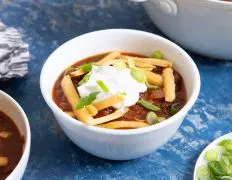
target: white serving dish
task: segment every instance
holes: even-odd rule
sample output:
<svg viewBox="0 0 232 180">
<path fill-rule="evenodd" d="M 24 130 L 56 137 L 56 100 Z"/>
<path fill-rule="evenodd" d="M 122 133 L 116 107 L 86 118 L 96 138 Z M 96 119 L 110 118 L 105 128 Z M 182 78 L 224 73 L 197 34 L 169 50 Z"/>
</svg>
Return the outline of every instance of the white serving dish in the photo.
<svg viewBox="0 0 232 180">
<path fill-rule="evenodd" d="M 228 139 L 232 139 L 232 133 L 228 133 L 228 134 L 222 136 L 218 138 L 212 142 L 203 150 L 198 159 L 196 163 L 194 171 L 194 175 L 193 180 L 197 180 L 198 179 L 197 176 L 197 168 L 201 165 L 206 165 L 207 162 L 206 161 L 204 158 L 205 157 L 205 153 L 209 150 L 216 150 L 218 149 L 220 151 L 219 147 L 217 146 L 219 142 L 221 142 L 223 140 Z"/>
<path fill-rule="evenodd" d="M 139 2 L 144 2 L 144 6 L 149 16 L 159 29 L 168 36 L 176 42 L 182 46 L 193 51 L 205 56 L 227 60 L 232 60 L 232 2 L 228 2 L 216 0 L 132 0 Z"/>
<path fill-rule="evenodd" d="M 168 40 L 156 35 L 149 33 L 135 30 L 115 29 L 92 32 L 75 38 L 62 45 L 49 56 L 42 69 L 40 80 L 40 85 L 43 96 L 48 105 L 53 112 L 59 124 L 67 136 L 78 146 L 91 154 L 102 158 L 114 160 L 128 160 L 144 156 L 152 152 L 161 146 L 169 140 L 177 130 L 184 118 L 195 102 L 198 96 L 200 88 L 200 78 L 198 70 L 195 64 L 188 54 L 179 47 Z M 169 119 L 159 124 L 144 128 L 129 130 L 113 130 L 96 127 L 87 126 L 80 122 L 68 116 L 56 105 L 52 99 L 52 90 L 55 82 L 63 70 L 77 61 L 93 55 L 114 50 L 121 50 L 127 52 L 132 52 L 146 55 L 150 55 L 156 49 L 160 50 L 164 53 L 166 58 L 174 62 L 174 68 L 182 74 L 186 85 L 188 102 L 178 113 Z"/>
<path fill-rule="evenodd" d="M 28 161 L 30 152 L 31 140 L 31 135 L 29 123 L 26 115 L 20 105 L 12 98 L 8 95 L 2 91 L 0 89 L 0 110 L 9 116 L 14 122 L 19 130 L 20 134 L 25 137 L 24 151 L 22 156 L 18 164 L 13 171 L 6 179 L 7 180 L 20 180 L 22 177 L 26 168 Z"/>
</svg>

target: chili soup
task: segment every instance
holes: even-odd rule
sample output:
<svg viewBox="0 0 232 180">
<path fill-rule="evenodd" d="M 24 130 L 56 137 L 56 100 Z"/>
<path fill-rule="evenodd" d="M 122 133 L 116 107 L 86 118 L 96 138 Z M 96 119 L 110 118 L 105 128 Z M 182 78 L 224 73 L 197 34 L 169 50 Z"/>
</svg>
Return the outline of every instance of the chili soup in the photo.
<svg viewBox="0 0 232 180">
<path fill-rule="evenodd" d="M 10 117 L 5 114 L 5 113 L 0 111 L 0 180 L 4 180 L 14 169 L 17 165 L 20 160 L 23 153 L 24 139 L 25 138 L 21 136 L 19 131 L 15 124 L 11 119 Z"/>
<path fill-rule="evenodd" d="M 166 120 L 175 114 L 185 105 L 187 100 L 185 86 L 183 79 L 179 73 L 173 69 L 173 63 L 165 59 L 165 57 L 162 52 L 156 51 L 149 57 L 137 54 L 124 52 L 115 51 L 113 52 L 95 55 L 79 61 L 64 71 L 56 81 L 53 90 L 53 99 L 59 108 L 60 108 L 68 115 L 79 120 L 88 125 L 92 125 L 105 128 L 114 129 L 130 129 L 146 127 Z"/>
</svg>

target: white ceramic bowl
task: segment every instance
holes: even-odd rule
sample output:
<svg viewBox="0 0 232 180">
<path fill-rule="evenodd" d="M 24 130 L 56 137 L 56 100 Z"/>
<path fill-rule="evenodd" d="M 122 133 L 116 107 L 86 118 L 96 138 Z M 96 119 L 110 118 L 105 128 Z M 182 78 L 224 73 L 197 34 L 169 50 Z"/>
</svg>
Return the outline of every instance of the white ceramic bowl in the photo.
<svg viewBox="0 0 232 180">
<path fill-rule="evenodd" d="M 135 1 L 140 2 L 144 1 L 144 6 L 148 14 L 153 21 L 158 27 L 161 30 L 167 35 L 174 40 L 184 47 L 203 55 L 215 58 L 230 60 L 232 60 L 232 47 L 231 49 L 232 41 L 232 2 L 228 2 L 216 0 L 132 0 Z"/>
<path fill-rule="evenodd" d="M 203 150 L 198 159 L 196 163 L 194 171 L 194 175 L 193 180 L 198 180 L 197 173 L 197 168 L 202 165 L 207 165 L 207 162 L 204 157 L 205 157 L 206 152 L 209 150 L 218 150 L 220 153 L 220 147 L 219 149 L 218 143 L 222 141 L 222 140 L 231 139 L 232 139 L 232 133 L 228 133 L 228 134 L 222 136 L 218 138 L 212 142 Z"/>
<path fill-rule="evenodd" d="M 7 180 L 19 180 L 21 179 L 23 175 L 27 165 L 30 152 L 31 138 L 31 134 L 28 120 L 26 115 L 23 110 L 17 102 L 7 94 L 0 90 L 0 110 L 9 116 L 14 122 L 19 130 L 20 134 L 25 137 L 24 151 L 22 156 L 18 164 L 13 171 L 6 179 Z"/>
<path fill-rule="evenodd" d="M 187 113 L 195 102 L 198 96 L 200 88 L 200 78 L 198 70 L 192 59 L 179 47 L 168 40 L 156 35 L 149 33 L 135 30 L 115 29 L 92 32 L 75 38 L 65 43 L 52 53 L 47 60 L 42 70 L 40 80 L 41 91 L 46 102 L 53 112 L 59 124 L 68 137 L 78 146 L 93 155 L 107 159 L 116 160 L 127 160 L 137 158 L 148 154 L 155 150 L 169 140 L 177 130 Z M 96 127 L 87 126 L 80 122 L 68 116 L 63 112 L 58 107 L 52 100 L 52 91 L 54 83 L 63 70 L 77 61 L 90 56 L 93 55 L 114 50 L 121 50 L 127 52 L 132 52 L 146 55 L 150 55 L 156 48 L 164 52 L 166 58 L 174 62 L 174 68 L 182 74 L 186 85 L 188 102 L 181 111 L 169 119 L 159 124 L 144 128 L 129 130 L 112 130 Z"/>
</svg>

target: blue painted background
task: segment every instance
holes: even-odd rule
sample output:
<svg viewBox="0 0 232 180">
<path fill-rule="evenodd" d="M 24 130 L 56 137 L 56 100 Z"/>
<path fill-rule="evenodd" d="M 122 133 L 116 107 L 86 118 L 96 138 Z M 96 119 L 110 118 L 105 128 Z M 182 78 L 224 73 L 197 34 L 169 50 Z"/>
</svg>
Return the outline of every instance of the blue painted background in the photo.
<svg viewBox="0 0 232 180">
<path fill-rule="evenodd" d="M 178 180 L 183 179 L 188 180 L 192 178 L 193 170 L 197 158 L 199 154 L 206 145 L 215 138 L 231 131 L 232 125 L 232 63 L 218 61 L 202 57 L 188 51 L 196 63 L 200 71 L 202 83 L 201 93 L 194 107 L 189 113 L 176 135 L 164 146 L 150 155 L 136 160 L 121 162 L 108 161 L 91 156 L 77 147 L 66 137 L 57 124 L 51 112 L 45 103 L 41 95 L 39 85 L 39 77 L 42 66 L 49 54 L 60 45 L 66 41 L 74 37 L 84 33 L 96 30 L 110 28 L 127 28 L 143 30 L 164 36 L 149 19 L 141 5 L 130 2 L 126 0 L 112 0 L 112 3 L 107 4 L 102 4 L 100 0 L 7 0 L 0 0 L 0 19 L 8 26 L 12 26 L 16 28 L 24 35 L 24 40 L 30 45 L 31 60 L 29 64 L 30 71 L 28 76 L 22 79 L 11 80 L 0 84 L 0 89 L 8 93 L 20 103 L 29 117 L 32 134 L 32 143 L 31 154 L 28 166 L 23 179 L 28 180 L 41 179 L 45 180 L 62 179 L 84 179 L 88 180 L 95 179 L 117 179 L 134 180 L 145 179 Z"/>
</svg>

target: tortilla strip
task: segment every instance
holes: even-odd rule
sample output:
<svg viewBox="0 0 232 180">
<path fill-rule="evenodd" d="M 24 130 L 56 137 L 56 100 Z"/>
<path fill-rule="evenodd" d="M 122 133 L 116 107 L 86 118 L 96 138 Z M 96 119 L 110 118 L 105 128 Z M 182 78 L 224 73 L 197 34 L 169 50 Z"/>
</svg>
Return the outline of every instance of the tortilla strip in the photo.
<svg viewBox="0 0 232 180">
<path fill-rule="evenodd" d="M 172 62 L 165 60 L 158 59 L 152 58 L 142 58 L 138 57 L 126 56 L 120 56 L 120 58 L 127 59 L 125 58 L 131 57 L 135 62 L 136 63 L 144 63 L 157 66 L 164 67 L 172 67 Z"/>
<path fill-rule="evenodd" d="M 68 74 L 66 77 L 65 75 L 61 83 L 61 86 L 63 90 L 64 94 L 66 97 L 68 101 L 72 107 L 74 113 L 76 117 L 76 118 L 85 123 L 88 124 L 89 120 L 93 119 L 86 109 L 84 108 L 76 110 L 76 105 L 79 100 L 79 97 L 74 86 L 70 76 Z"/>
<path fill-rule="evenodd" d="M 118 118 L 122 116 L 130 110 L 127 108 L 123 108 L 125 109 L 121 109 L 117 110 L 114 112 L 110 114 L 109 115 L 94 119 L 90 121 L 89 120 L 89 125 L 97 125 L 105 123 L 113 120 Z"/>
<path fill-rule="evenodd" d="M 111 129 L 132 129 L 145 127 L 149 126 L 148 124 L 144 122 L 134 121 L 111 121 L 113 122 L 104 123 L 106 124 L 96 125 L 99 127 Z"/>
<path fill-rule="evenodd" d="M 129 68 L 135 68 L 135 63 L 133 59 L 134 58 L 132 58 L 128 56 L 127 58 L 128 62 Z"/>
<path fill-rule="evenodd" d="M 87 112 L 88 111 L 91 116 L 94 116 L 98 114 L 98 112 L 97 108 L 96 108 L 92 105 L 87 105 L 86 108 Z"/>
<path fill-rule="evenodd" d="M 105 63 L 111 60 L 116 59 L 119 55 L 120 57 L 121 52 L 117 51 L 114 51 L 110 53 L 104 57 L 104 58 L 97 62 L 97 64 L 103 65 Z"/>
<path fill-rule="evenodd" d="M 165 68 L 163 71 L 163 76 L 164 86 L 163 90 L 164 90 L 165 101 L 167 102 L 171 102 L 175 100 L 176 95 L 175 94 L 175 82 L 173 72 L 174 71 L 170 68 Z"/>
<path fill-rule="evenodd" d="M 154 69 L 152 68 L 136 68 L 144 72 L 151 71 Z"/>
<path fill-rule="evenodd" d="M 137 67 L 144 68 L 156 68 L 156 66 L 150 64 L 144 63 L 135 62 L 135 64 Z"/>
<path fill-rule="evenodd" d="M 121 95 L 114 95 L 116 96 L 111 96 L 111 97 L 104 100 L 98 102 L 94 104 L 94 107 L 99 111 L 106 108 L 121 102 L 122 100 L 123 102 L 124 97 Z"/>
<path fill-rule="evenodd" d="M 1 157 L 0 155 L 0 167 L 2 167 L 7 166 L 8 162 L 8 158 L 6 157 Z"/>
<path fill-rule="evenodd" d="M 148 70 L 152 70 L 157 67 L 153 65 L 151 65 L 151 64 L 134 62 L 135 66 L 140 68 L 143 69 Z M 118 62 L 123 62 L 127 64 L 128 64 L 128 60 L 124 59 L 113 59 L 115 60 L 110 60 L 106 62 L 105 61 L 102 65 L 108 66 L 116 64 Z"/>
<path fill-rule="evenodd" d="M 86 73 L 86 72 L 81 69 L 78 69 L 78 70 L 71 72 L 70 75 L 72 77 L 77 77 L 82 75 Z"/>
<path fill-rule="evenodd" d="M 154 65 L 142 62 L 134 62 L 136 67 L 143 68 L 156 68 L 156 66 L 154 66 Z M 128 64 L 128 60 L 124 57 L 126 56 L 121 56 L 125 59 L 115 59 L 118 60 L 123 61 Z"/>
<path fill-rule="evenodd" d="M 149 71 L 145 71 L 145 72 L 147 79 L 148 83 L 151 84 L 159 86 L 163 86 L 163 77 L 160 75 Z"/>
</svg>

